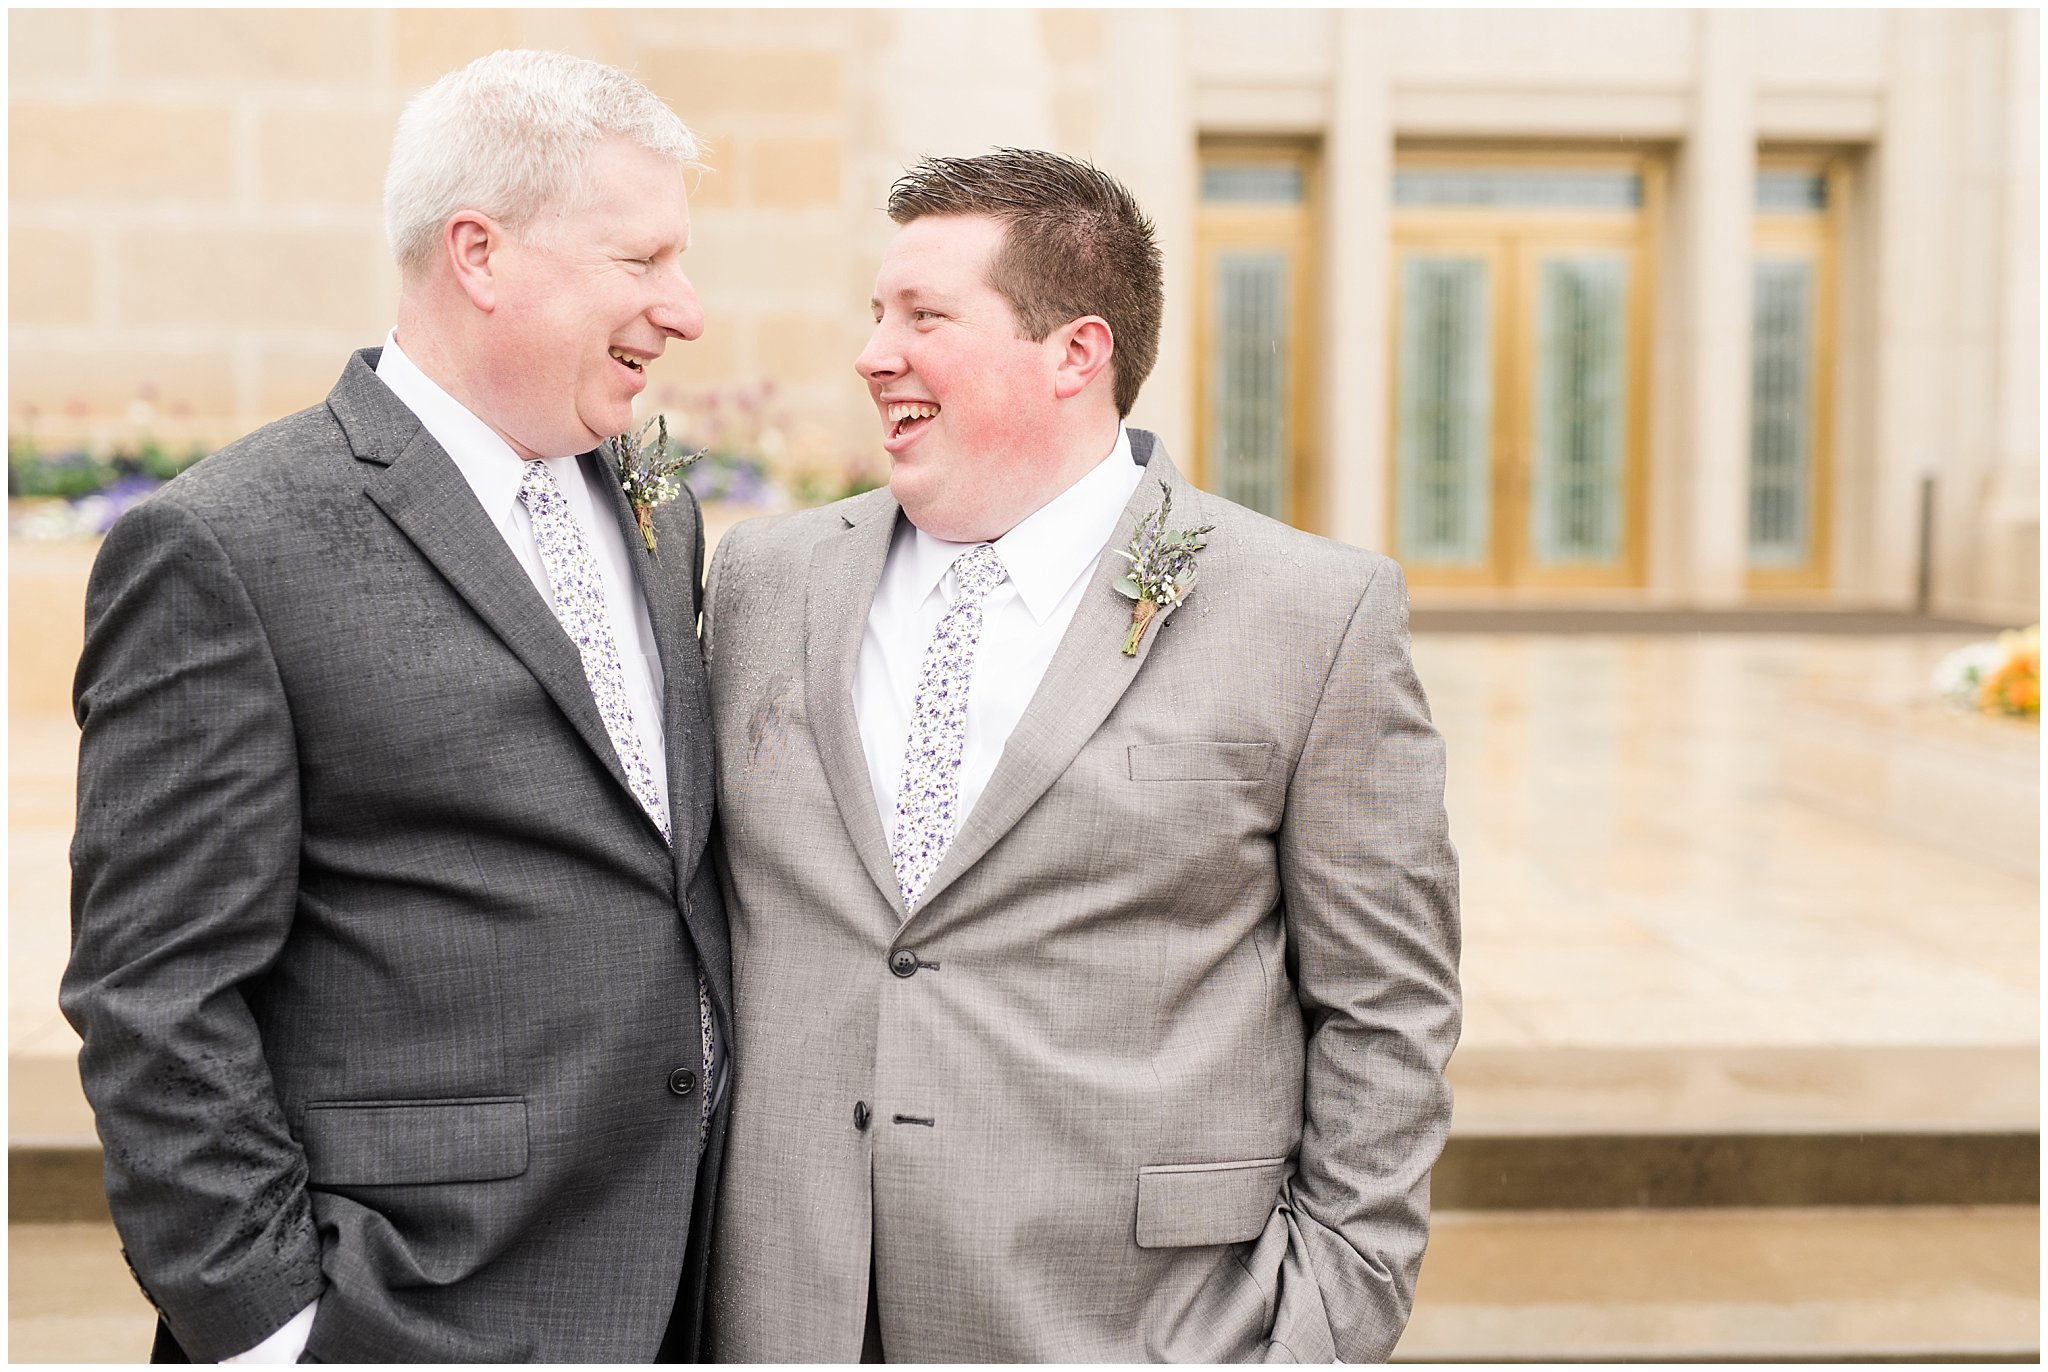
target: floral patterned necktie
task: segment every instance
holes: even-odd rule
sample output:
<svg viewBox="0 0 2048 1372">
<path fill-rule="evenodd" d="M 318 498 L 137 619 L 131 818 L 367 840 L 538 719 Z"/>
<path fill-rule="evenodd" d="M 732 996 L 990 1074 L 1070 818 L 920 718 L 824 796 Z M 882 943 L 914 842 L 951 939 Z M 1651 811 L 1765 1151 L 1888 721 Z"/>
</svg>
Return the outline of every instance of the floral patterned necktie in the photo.
<svg viewBox="0 0 2048 1372">
<path fill-rule="evenodd" d="M 962 555 L 951 566 L 959 592 L 936 627 L 922 660 L 903 766 L 896 794 L 896 822 L 891 854 L 907 911 L 914 911 L 957 830 L 959 801 L 959 773 L 963 757 L 971 671 L 984 617 L 983 601 L 1007 576 L 993 545 L 983 544 Z"/>
<path fill-rule="evenodd" d="M 654 821 L 665 841 L 672 843 L 671 820 L 656 783 L 626 689 L 624 670 L 610 623 L 597 563 L 561 488 L 544 461 L 526 461 L 518 496 L 531 515 L 534 540 L 550 585 L 556 615 L 580 655 L 584 671 L 607 732 L 636 799 Z M 707 986 L 700 966 L 697 977 L 703 1069 L 703 1126 L 707 1131 L 713 1094 L 714 1032 Z"/>
</svg>

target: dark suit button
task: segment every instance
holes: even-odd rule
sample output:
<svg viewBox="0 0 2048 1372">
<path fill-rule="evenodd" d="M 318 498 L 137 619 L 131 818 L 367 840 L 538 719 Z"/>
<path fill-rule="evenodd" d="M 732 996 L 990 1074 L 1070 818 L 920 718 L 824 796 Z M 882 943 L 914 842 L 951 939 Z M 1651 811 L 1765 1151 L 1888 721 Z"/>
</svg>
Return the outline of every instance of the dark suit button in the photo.
<svg viewBox="0 0 2048 1372">
<path fill-rule="evenodd" d="M 668 1077 L 668 1087 L 676 1096 L 689 1096 L 696 1088 L 698 1079 L 697 1073 L 690 1069 L 678 1067 Z"/>
<path fill-rule="evenodd" d="M 906 949 L 898 949 L 889 959 L 890 970 L 899 978 L 907 978 L 915 975 L 920 965 L 919 960 L 913 951 Z"/>
<path fill-rule="evenodd" d="M 853 1115 L 854 1123 L 857 1131 L 865 1131 L 870 1121 L 870 1112 L 864 1101 L 857 1101 L 854 1108 Z"/>
</svg>

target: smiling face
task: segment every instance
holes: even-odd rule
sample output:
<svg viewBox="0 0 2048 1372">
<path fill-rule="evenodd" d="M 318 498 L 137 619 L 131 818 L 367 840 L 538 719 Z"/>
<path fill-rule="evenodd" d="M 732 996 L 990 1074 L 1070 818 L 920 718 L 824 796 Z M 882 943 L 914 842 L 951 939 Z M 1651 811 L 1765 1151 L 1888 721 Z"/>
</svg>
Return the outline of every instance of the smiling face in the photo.
<svg viewBox="0 0 2048 1372">
<path fill-rule="evenodd" d="M 949 542 L 999 538 L 1071 482 L 1057 436 L 1061 420 L 1054 382 L 1063 341 L 1059 330 L 1040 343 L 1025 337 L 1011 304 L 990 285 L 990 264 L 1005 235 L 1003 223 L 983 215 L 944 215 L 913 219 L 895 235 L 878 274 L 873 302 L 875 329 L 855 364 L 875 401 L 892 464 L 891 490 L 913 524 Z"/>
<path fill-rule="evenodd" d="M 670 338 L 694 339 L 702 334 L 703 311 L 679 261 L 691 234 L 682 170 L 676 161 L 613 138 L 596 146 L 586 163 L 587 203 L 569 215 L 544 213 L 493 246 L 490 263 L 494 300 L 485 336 L 488 364 L 472 382 L 474 410 L 524 458 L 580 454 L 633 425 L 632 399 L 646 386 L 644 363 L 661 355 Z"/>
</svg>

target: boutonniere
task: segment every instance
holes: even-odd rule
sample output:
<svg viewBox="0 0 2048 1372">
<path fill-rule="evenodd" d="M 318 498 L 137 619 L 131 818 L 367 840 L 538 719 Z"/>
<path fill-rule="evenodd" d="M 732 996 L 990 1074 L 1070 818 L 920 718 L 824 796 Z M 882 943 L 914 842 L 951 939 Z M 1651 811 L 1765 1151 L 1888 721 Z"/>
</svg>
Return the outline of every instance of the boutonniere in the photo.
<svg viewBox="0 0 2048 1372">
<path fill-rule="evenodd" d="M 679 473 L 705 455 L 703 448 L 689 454 L 671 453 L 664 416 L 657 415 L 634 433 L 624 433 L 608 440 L 601 446 L 617 472 L 620 485 L 633 510 L 644 541 L 650 553 L 656 551 L 657 541 L 651 520 L 653 509 L 680 494 Z M 646 442 L 650 428 L 656 432 L 652 445 Z"/>
<path fill-rule="evenodd" d="M 1128 549 L 1111 550 L 1132 564 L 1128 573 L 1113 580 L 1113 589 L 1133 600 L 1132 625 L 1122 650 L 1125 656 L 1135 656 L 1142 634 L 1162 604 L 1178 607 L 1193 590 L 1197 572 L 1195 554 L 1206 546 L 1202 536 L 1214 530 L 1214 524 L 1186 530 L 1167 530 L 1171 507 L 1171 490 L 1161 479 L 1162 503 L 1156 511 L 1140 518 Z"/>
</svg>

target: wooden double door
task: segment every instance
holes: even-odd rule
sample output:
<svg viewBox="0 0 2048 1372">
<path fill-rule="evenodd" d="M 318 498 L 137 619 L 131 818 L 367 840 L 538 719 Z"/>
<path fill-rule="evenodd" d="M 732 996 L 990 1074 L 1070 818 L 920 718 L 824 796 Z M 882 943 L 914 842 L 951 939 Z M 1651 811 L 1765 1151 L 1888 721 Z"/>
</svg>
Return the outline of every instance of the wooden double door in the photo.
<svg viewBox="0 0 2048 1372">
<path fill-rule="evenodd" d="M 1645 578 L 1653 388 L 1648 378 L 1664 166 L 1652 153 L 1459 151 L 1405 153 L 1395 164 L 1392 217 L 1386 543 L 1418 585 L 1484 588 L 1640 587 Z M 1320 388 L 1347 384 L 1316 365 L 1322 243 L 1317 158 L 1308 146 L 1224 140 L 1204 146 L 1197 265 L 1198 481 L 1246 505 L 1312 530 L 1328 530 L 1327 469 L 1366 454 L 1321 452 L 1314 435 Z M 1846 176 L 1838 158 L 1771 156 L 1760 166 L 1752 280 L 1754 327 L 1749 552 L 1753 587 L 1791 589 L 1825 584 L 1828 547 L 1833 217 Z"/>
<path fill-rule="evenodd" d="M 1641 585 L 1646 510 L 1647 366 L 1651 256 L 1649 200 L 1656 192 L 1654 166 L 1643 164 L 1502 170 L 1451 164 L 1400 168 L 1396 176 L 1391 421 L 1393 548 L 1416 584 L 1487 587 Z"/>
</svg>

